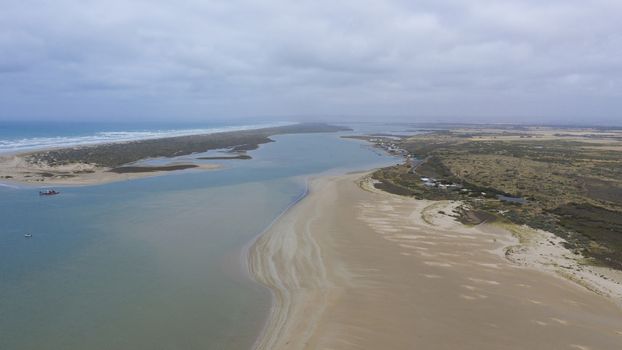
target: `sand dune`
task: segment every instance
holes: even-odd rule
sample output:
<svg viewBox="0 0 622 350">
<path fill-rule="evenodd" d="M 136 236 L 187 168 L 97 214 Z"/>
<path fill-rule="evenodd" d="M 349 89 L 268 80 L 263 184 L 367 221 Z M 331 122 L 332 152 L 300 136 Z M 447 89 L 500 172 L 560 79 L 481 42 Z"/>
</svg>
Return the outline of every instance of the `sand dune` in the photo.
<svg viewBox="0 0 622 350">
<path fill-rule="evenodd" d="M 446 215 L 456 203 L 419 201 L 361 189 L 356 182 L 360 175 L 339 176 L 312 181 L 310 195 L 285 214 L 251 249 L 250 267 L 257 280 L 269 287 L 274 293 L 274 305 L 264 333 L 257 345 L 257 349 L 614 349 L 622 349 L 622 311 L 613 301 L 553 274 L 519 265 L 504 258 L 498 251 L 516 241 L 507 231 L 482 227 L 465 227 Z"/>
</svg>

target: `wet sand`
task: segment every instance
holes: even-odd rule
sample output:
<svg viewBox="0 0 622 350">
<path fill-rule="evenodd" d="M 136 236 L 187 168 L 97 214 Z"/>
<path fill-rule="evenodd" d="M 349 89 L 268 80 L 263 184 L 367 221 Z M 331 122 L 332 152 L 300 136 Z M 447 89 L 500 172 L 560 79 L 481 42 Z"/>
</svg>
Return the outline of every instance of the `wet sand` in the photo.
<svg viewBox="0 0 622 350">
<path fill-rule="evenodd" d="M 316 179 L 312 182 L 309 196 L 288 211 L 256 242 L 250 252 L 249 265 L 254 277 L 273 291 L 274 304 L 263 335 L 256 345 L 257 349 L 587 349 L 622 349 L 622 310 L 612 300 L 549 272 L 518 265 L 503 257 L 504 248 L 516 242 L 508 232 L 492 226 L 466 227 L 447 215 L 457 203 L 420 201 L 362 189 L 357 182 L 359 174 Z"/>
</svg>

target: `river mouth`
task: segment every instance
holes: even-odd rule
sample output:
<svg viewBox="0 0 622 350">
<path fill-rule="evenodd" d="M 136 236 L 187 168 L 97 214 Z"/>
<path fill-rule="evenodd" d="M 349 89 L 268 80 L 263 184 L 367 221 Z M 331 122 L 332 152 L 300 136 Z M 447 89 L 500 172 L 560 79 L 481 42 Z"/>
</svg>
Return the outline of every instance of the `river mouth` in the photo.
<svg viewBox="0 0 622 350">
<path fill-rule="evenodd" d="M 213 172 L 191 172 L 103 185 L 63 188 L 61 195 L 43 199 L 31 188 L 0 187 L 0 240 L 2 247 L 0 266 L 0 348 L 13 349 L 47 348 L 60 349 L 144 349 L 165 348 L 203 349 L 208 348 L 249 349 L 255 341 L 268 314 L 271 302 L 269 291 L 252 280 L 241 264 L 240 251 L 305 191 L 305 178 L 310 175 L 330 171 L 362 170 L 395 162 L 394 158 L 378 154 L 361 142 L 341 139 L 339 134 L 277 135 L 276 141 L 249 152 L 252 158 L 244 161 L 220 160 L 221 170 Z M 24 232 L 33 233 L 33 238 L 25 239 Z"/>
</svg>

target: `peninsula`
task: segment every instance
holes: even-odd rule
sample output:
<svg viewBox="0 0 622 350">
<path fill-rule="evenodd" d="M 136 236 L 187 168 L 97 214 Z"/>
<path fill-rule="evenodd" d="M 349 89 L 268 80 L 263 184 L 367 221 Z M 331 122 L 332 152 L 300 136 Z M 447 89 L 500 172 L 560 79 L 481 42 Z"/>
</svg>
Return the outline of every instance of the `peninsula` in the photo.
<svg viewBox="0 0 622 350">
<path fill-rule="evenodd" d="M 271 136 L 285 134 L 316 133 L 345 131 L 349 128 L 319 123 L 302 123 L 284 126 L 238 131 L 143 140 L 36 151 L 18 154 L 0 155 L 0 180 L 38 184 L 56 184 L 75 185 L 96 184 L 159 175 L 168 172 L 189 169 L 217 169 L 220 165 L 202 163 L 201 160 L 249 159 L 245 151 L 256 149 L 262 144 L 272 142 Z M 139 161 L 151 158 L 172 158 L 194 154 L 223 148 L 234 155 L 226 157 L 197 157 L 191 162 L 173 162 L 159 166 L 147 166 L 133 164 Z"/>
<path fill-rule="evenodd" d="M 362 173 L 342 176 L 318 178 L 311 182 L 309 195 L 284 215 L 255 243 L 250 256 L 250 268 L 256 279 L 273 290 L 274 304 L 266 328 L 256 347 L 261 350 L 330 349 L 474 349 L 482 350 L 513 349 L 617 349 L 622 342 L 622 311 L 612 299 L 596 294 L 580 285 L 538 268 L 521 266 L 505 257 L 504 248 L 520 245 L 520 241 L 508 231 L 491 224 L 468 226 L 456 221 L 451 215 L 460 202 L 420 200 L 387 193 L 376 189 L 372 178 Z"/>
</svg>

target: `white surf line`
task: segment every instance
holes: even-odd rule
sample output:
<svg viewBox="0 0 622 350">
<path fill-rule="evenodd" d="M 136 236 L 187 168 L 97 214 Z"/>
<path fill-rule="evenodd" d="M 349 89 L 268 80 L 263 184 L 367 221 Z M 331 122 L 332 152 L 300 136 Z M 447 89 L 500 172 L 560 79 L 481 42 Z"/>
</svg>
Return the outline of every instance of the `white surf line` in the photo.
<svg viewBox="0 0 622 350">
<path fill-rule="evenodd" d="M 238 126 L 229 126 L 210 128 L 182 129 L 157 130 L 147 131 L 112 131 L 96 132 L 90 135 L 80 136 L 60 136 L 23 138 L 12 140 L 0 140 L 0 154 L 10 154 L 47 149 L 106 144 L 109 143 L 126 142 L 146 140 L 185 136 L 214 134 L 218 133 L 253 130 L 297 124 L 293 122 L 274 122 L 276 123 L 242 125 Z"/>
</svg>

